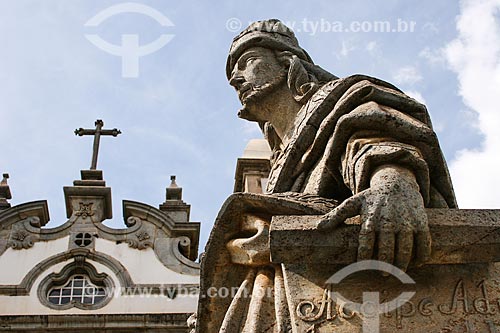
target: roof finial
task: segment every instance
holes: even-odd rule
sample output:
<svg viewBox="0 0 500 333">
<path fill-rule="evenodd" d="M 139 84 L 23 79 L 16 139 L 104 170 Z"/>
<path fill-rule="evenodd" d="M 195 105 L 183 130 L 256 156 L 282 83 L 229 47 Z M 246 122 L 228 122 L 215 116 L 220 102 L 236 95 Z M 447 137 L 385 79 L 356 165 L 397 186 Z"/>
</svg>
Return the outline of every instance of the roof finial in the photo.
<svg viewBox="0 0 500 333">
<path fill-rule="evenodd" d="M 178 185 L 176 183 L 176 175 L 172 175 L 170 176 L 171 182 L 171 183 L 169 187 L 170 188 L 178 188 Z"/>
<path fill-rule="evenodd" d="M 190 205 L 185 203 L 182 199 L 182 187 L 178 186 L 175 175 L 170 175 L 171 183 L 166 189 L 166 200 L 160 206 L 160 210 L 166 213 L 170 218 L 176 222 L 183 223 L 189 222 L 190 209 Z"/>
<path fill-rule="evenodd" d="M 10 188 L 8 184 L 7 179 L 9 178 L 9 174 L 4 172 L 3 177 L 3 178 L 0 183 L 0 210 L 6 209 L 11 207 L 10 203 L 6 200 L 12 199 Z"/>
<path fill-rule="evenodd" d="M 176 181 L 176 177 L 175 175 L 171 175 L 170 180 L 171 178 L 171 182 L 170 186 L 166 189 L 166 199 L 169 200 L 177 200 L 181 201 L 182 199 L 182 188 L 177 185 Z"/>
</svg>

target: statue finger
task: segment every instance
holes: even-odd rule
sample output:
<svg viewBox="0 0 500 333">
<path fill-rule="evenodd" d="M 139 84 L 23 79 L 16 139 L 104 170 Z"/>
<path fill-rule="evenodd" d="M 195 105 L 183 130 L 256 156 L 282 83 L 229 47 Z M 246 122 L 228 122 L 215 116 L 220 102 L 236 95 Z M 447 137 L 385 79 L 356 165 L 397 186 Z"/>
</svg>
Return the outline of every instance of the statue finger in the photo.
<svg viewBox="0 0 500 333">
<path fill-rule="evenodd" d="M 397 250 L 395 256 L 395 265 L 402 270 L 406 271 L 410 262 L 412 254 L 414 237 L 414 232 L 412 227 L 408 225 L 403 225 L 400 230 L 396 237 L 397 237 Z"/>
<path fill-rule="evenodd" d="M 383 221 L 382 225 L 379 231 L 378 238 L 378 260 L 391 264 L 393 264 L 394 260 L 395 244 L 395 229 L 392 223 L 388 221 Z"/>
<path fill-rule="evenodd" d="M 367 260 L 372 259 L 374 250 L 375 240 L 375 230 L 374 223 L 372 218 L 368 218 L 367 220 L 362 223 L 360 232 L 359 236 L 358 255 L 358 261 Z"/>
<path fill-rule="evenodd" d="M 348 218 L 353 217 L 359 215 L 362 204 L 361 198 L 358 196 L 354 196 L 347 199 L 338 206 L 328 213 L 323 216 L 318 223 L 317 226 L 318 229 L 329 229 L 333 228 L 342 223 Z"/>
<path fill-rule="evenodd" d="M 417 266 L 421 266 L 430 259 L 431 255 L 432 243 L 429 227 L 426 225 L 420 228 L 417 232 L 416 236 L 417 250 Z"/>
</svg>

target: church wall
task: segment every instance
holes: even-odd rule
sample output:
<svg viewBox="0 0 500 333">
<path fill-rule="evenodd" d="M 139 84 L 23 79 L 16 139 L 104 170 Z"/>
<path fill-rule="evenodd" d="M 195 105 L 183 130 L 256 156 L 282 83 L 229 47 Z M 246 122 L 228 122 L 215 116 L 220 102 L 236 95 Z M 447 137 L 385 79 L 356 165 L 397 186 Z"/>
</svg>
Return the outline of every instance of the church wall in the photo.
<svg viewBox="0 0 500 333">
<path fill-rule="evenodd" d="M 49 242 L 35 242 L 30 250 L 16 250 L 12 248 L 7 248 L 5 252 L 0 257 L 0 267 L 2 267 L 2 272 L 0 275 L 0 285 L 15 285 L 19 284 L 29 271 L 39 263 L 49 257 L 66 251 L 68 247 L 69 235 Z"/>
<path fill-rule="evenodd" d="M 119 260 L 126 268 L 135 283 L 148 284 L 199 284 L 199 275 L 190 275 L 178 273 L 171 270 L 164 266 L 157 258 L 153 249 L 149 248 L 144 249 L 139 252 L 131 248 L 126 243 L 116 244 L 115 242 L 103 239 L 97 239 L 95 249 L 99 252 L 105 253 Z"/>
<path fill-rule="evenodd" d="M 12 297 L 5 295 L 0 295 L 0 313 L 3 315 L 48 315 L 87 314 L 106 314 L 177 313 L 192 313 L 196 311 L 198 294 L 178 294 L 172 299 L 168 297 L 173 295 L 168 288 L 164 291 L 163 295 L 148 295 L 148 287 L 138 287 L 138 290 L 145 291 L 143 295 L 120 295 L 124 290 L 120 284 L 119 280 L 111 269 L 97 262 L 90 260 L 87 261 L 94 266 L 99 273 L 106 273 L 112 278 L 115 286 L 113 297 L 109 303 L 100 309 L 92 310 L 82 310 L 77 308 L 73 308 L 65 310 L 59 310 L 51 309 L 43 305 L 38 298 L 37 291 L 42 280 L 50 273 L 60 271 L 63 267 L 72 262 L 73 259 L 57 264 L 39 276 L 35 281 L 30 291 L 29 295 Z M 159 279 L 155 279 L 157 284 L 162 281 Z M 164 281 L 165 284 L 172 283 L 169 281 Z"/>
<path fill-rule="evenodd" d="M 0 331 L 21 332 L 104 332 L 186 332 L 188 316 L 196 312 L 199 293 L 199 278 L 200 264 L 196 261 L 198 250 L 200 222 L 189 222 L 190 206 L 182 201 L 182 188 L 175 183 L 175 176 L 171 176 L 172 184 L 167 188 L 166 201 L 157 208 L 143 203 L 124 200 L 123 205 L 123 215 L 126 227 L 117 229 L 106 226 L 103 222 L 112 218 L 111 189 L 106 187 L 100 170 L 81 170 L 82 179 L 64 189 L 68 221 L 62 225 L 54 228 L 45 228 L 49 220 L 47 201 L 37 201 L 25 203 L 11 207 L 6 196 L 0 209 Z M 7 181 L 0 181 L 0 190 L 11 193 Z"/>
</svg>

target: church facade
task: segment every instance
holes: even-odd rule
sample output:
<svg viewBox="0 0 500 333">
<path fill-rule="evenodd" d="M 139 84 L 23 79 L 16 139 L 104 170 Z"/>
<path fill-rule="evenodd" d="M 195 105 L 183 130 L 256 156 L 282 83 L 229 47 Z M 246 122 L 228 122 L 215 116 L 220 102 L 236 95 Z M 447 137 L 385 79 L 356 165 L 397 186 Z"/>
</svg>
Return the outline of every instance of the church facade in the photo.
<svg viewBox="0 0 500 333">
<path fill-rule="evenodd" d="M 81 170 L 81 180 L 75 180 L 73 186 L 64 187 L 68 221 L 56 228 L 43 228 L 49 220 L 47 201 L 30 202 L 11 207 L 7 200 L 12 198 L 5 174 L 0 187 L 0 331 L 17 332 L 184 332 L 188 331 L 187 320 L 196 310 L 199 291 L 199 266 L 197 262 L 200 223 L 190 221 L 190 206 L 182 201 L 182 188 L 178 187 L 172 175 L 172 184 L 166 189 L 166 200 L 157 208 L 139 202 L 123 201 L 123 215 L 126 226 L 122 229 L 113 229 L 101 223 L 112 217 L 111 202 L 111 189 L 107 187 L 100 170 Z"/>
<path fill-rule="evenodd" d="M 175 176 L 171 176 L 171 184 L 166 190 L 166 199 L 157 208 L 143 203 L 123 200 L 124 229 L 113 229 L 102 223 L 112 218 L 111 191 L 104 181 L 102 171 L 93 169 L 94 161 L 90 169 L 81 171 L 81 179 L 64 188 L 64 193 L 68 220 L 56 228 L 44 228 L 50 219 L 47 201 L 30 202 L 11 207 L 9 201 L 12 197 L 6 173 L 0 185 L 0 332 L 145 332 L 189 332 L 190 316 L 196 313 L 199 294 L 200 265 L 197 259 L 199 242 L 200 223 L 190 221 L 190 205 L 182 201 L 182 188 L 177 185 Z M 262 193 L 270 168 L 270 150 L 266 140 L 250 140 L 236 166 L 234 192 Z"/>
</svg>

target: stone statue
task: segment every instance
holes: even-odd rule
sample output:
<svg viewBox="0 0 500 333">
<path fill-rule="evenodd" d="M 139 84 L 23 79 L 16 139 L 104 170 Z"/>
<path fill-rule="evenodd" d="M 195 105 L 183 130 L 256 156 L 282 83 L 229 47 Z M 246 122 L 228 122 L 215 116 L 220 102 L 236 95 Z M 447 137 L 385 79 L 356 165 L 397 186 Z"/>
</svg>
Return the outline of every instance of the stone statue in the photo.
<svg viewBox="0 0 500 333">
<path fill-rule="evenodd" d="M 233 40 L 228 57 L 226 70 L 230 85 L 234 87 L 243 106 L 238 115 L 243 119 L 258 122 L 273 152 L 267 194 L 236 193 L 229 198 L 221 209 L 210 238 L 202 268 L 201 291 L 211 288 L 236 288 L 239 292 L 229 297 L 208 297 L 200 302 L 198 317 L 199 332 L 286 332 L 290 330 L 289 310 L 283 286 L 283 274 L 280 266 L 271 264 L 269 248 L 269 229 L 272 215 L 322 215 L 316 227 L 328 231 L 341 225 L 348 218 L 360 215 L 362 228 L 359 234 L 358 260 L 377 259 L 406 270 L 411 263 L 417 265 L 427 262 L 431 252 L 431 240 L 425 208 L 455 208 L 456 202 L 447 167 L 425 106 L 408 96 L 391 84 L 369 76 L 355 75 L 340 79 L 316 65 L 300 46 L 292 31 L 278 20 L 254 22 Z M 265 290 L 273 290 L 270 297 L 244 297 L 249 293 L 255 295 Z"/>
</svg>

